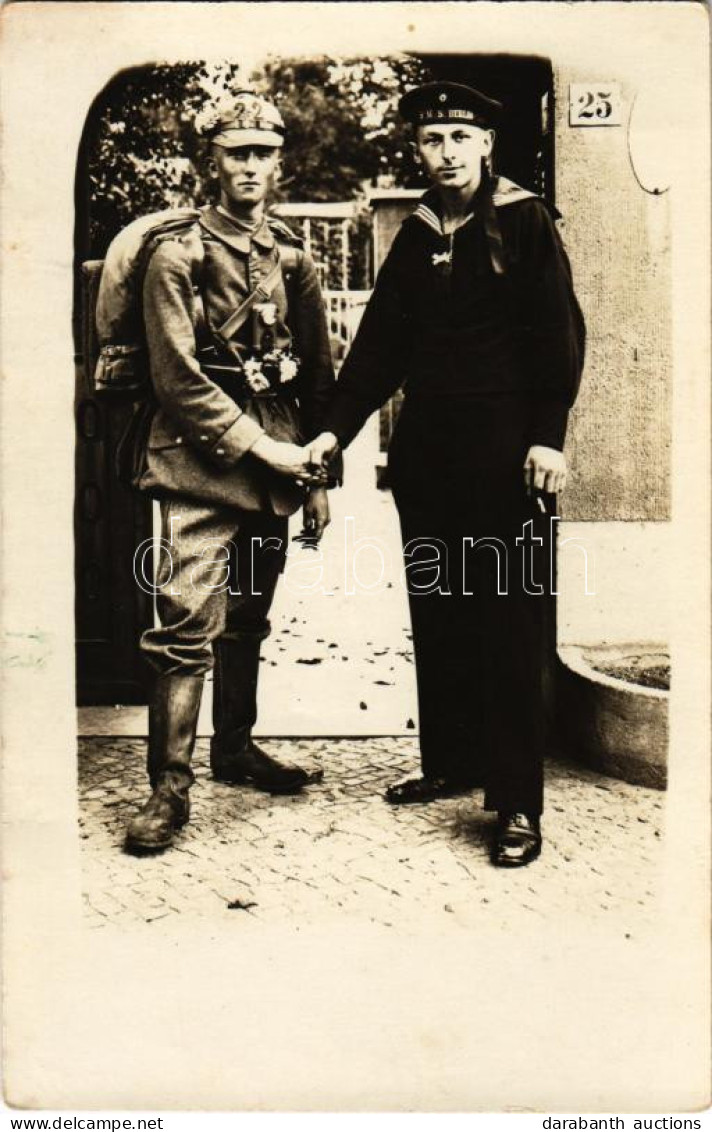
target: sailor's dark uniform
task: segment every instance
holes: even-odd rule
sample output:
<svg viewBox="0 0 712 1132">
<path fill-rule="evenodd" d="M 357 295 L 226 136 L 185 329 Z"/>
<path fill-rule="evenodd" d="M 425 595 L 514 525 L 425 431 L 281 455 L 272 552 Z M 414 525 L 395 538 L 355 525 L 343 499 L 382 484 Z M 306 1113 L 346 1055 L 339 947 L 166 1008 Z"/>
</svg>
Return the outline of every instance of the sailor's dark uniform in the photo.
<svg viewBox="0 0 712 1132">
<path fill-rule="evenodd" d="M 428 592 L 415 591 L 435 578 L 433 571 L 410 569 L 409 592 L 417 673 L 423 775 L 486 786 L 485 807 L 503 812 L 542 812 L 542 762 L 545 745 L 543 679 L 551 639 L 548 520 L 538 499 L 525 491 L 523 464 L 532 444 L 563 449 L 568 413 L 577 393 L 583 361 L 584 326 L 573 288 L 569 263 L 549 207 L 539 198 L 502 178 L 492 184 L 486 179 L 474 195 L 467 221 L 450 235 L 443 234 L 437 191 L 427 191 L 413 215 L 405 220 L 384 263 L 324 422 L 345 447 L 372 413 L 403 385 L 405 398 L 389 451 L 389 478 L 399 513 L 407 565 L 447 552 L 447 578 Z M 549 495 L 544 504 L 552 512 L 556 501 Z"/>
</svg>

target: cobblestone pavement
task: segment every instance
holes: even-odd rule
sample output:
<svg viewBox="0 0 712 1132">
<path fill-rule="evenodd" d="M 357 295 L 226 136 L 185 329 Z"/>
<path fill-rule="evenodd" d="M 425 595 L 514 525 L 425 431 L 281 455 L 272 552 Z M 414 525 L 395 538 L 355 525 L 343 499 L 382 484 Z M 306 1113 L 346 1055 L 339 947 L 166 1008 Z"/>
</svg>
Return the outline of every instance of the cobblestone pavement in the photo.
<svg viewBox="0 0 712 1132">
<path fill-rule="evenodd" d="M 177 837 L 173 849 L 153 857 L 132 857 L 123 851 L 124 827 L 135 806 L 147 796 L 144 772 L 145 741 L 104 737 L 80 740 L 80 816 L 86 914 L 91 927 L 125 926 L 205 916 L 212 923 L 247 915 L 269 923 L 313 924 L 326 918 L 350 916 L 403 930 L 476 924 L 503 927 L 554 917 L 565 925 L 562 914 L 614 918 L 622 936 L 646 928 L 655 919 L 665 794 L 616 781 L 559 761 L 548 764 L 543 856 L 523 870 L 497 870 L 488 863 L 488 841 L 494 816 L 481 811 L 477 794 L 425 805 L 391 808 L 381 797 L 385 785 L 418 765 L 415 739 L 271 740 L 264 744 L 273 753 L 324 766 L 324 780 L 295 797 L 273 797 L 250 789 L 213 782 L 207 767 L 207 743 L 200 740 L 196 752 L 191 821 Z"/>
</svg>

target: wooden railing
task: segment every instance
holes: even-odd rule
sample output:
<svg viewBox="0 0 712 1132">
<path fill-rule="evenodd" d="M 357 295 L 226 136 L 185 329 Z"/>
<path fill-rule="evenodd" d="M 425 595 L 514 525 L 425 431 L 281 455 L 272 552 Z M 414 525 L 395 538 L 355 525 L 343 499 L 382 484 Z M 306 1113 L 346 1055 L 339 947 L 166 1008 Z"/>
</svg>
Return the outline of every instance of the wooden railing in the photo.
<svg viewBox="0 0 712 1132">
<path fill-rule="evenodd" d="M 371 293 L 367 290 L 361 291 L 341 291 L 327 290 L 323 292 L 327 314 L 327 320 L 335 364 L 340 366 L 354 337 L 362 315 Z"/>
</svg>

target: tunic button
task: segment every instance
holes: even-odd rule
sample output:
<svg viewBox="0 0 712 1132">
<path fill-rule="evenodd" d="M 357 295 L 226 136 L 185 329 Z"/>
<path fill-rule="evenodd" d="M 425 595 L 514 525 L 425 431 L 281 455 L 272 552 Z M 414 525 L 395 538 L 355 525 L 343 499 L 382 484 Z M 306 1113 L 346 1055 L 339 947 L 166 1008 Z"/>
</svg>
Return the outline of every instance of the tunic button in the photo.
<svg viewBox="0 0 712 1132">
<path fill-rule="evenodd" d="M 184 439 L 180 436 L 175 438 L 175 443 L 178 445 L 182 444 Z"/>
<path fill-rule="evenodd" d="M 217 448 L 216 450 L 216 454 L 221 456 L 225 455 L 225 452 L 223 448 Z"/>
<path fill-rule="evenodd" d="M 207 435 L 203 434 L 200 436 L 200 440 L 203 442 L 207 442 L 209 438 L 208 437 Z"/>
</svg>

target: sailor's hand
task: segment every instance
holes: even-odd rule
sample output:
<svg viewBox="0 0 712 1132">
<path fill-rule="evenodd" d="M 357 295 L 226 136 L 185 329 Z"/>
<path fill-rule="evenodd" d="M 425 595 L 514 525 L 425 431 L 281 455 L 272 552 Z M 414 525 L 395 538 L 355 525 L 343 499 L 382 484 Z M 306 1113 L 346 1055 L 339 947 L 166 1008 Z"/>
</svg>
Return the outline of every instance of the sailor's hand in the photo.
<svg viewBox="0 0 712 1132">
<path fill-rule="evenodd" d="M 553 494 L 563 490 L 566 486 L 567 472 L 567 466 L 564 454 L 556 449 L 540 445 L 534 445 L 529 449 L 524 465 L 524 477 L 527 491 L 537 490 Z"/>
<path fill-rule="evenodd" d="M 326 469 L 329 463 L 339 450 L 339 442 L 335 434 L 328 432 L 322 432 L 320 435 L 310 442 L 309 447 L 313 463 Z"/>
<path fill-rule="evenodd" d="M 326 475 L 312 459 L 308 445 L 303 447 L 292 443 L 276 441 L 264 434 L 251 449 L 252 454 L 276 471 L 305 484 L 319 486 L 325 482 Z"/>
</svg>

